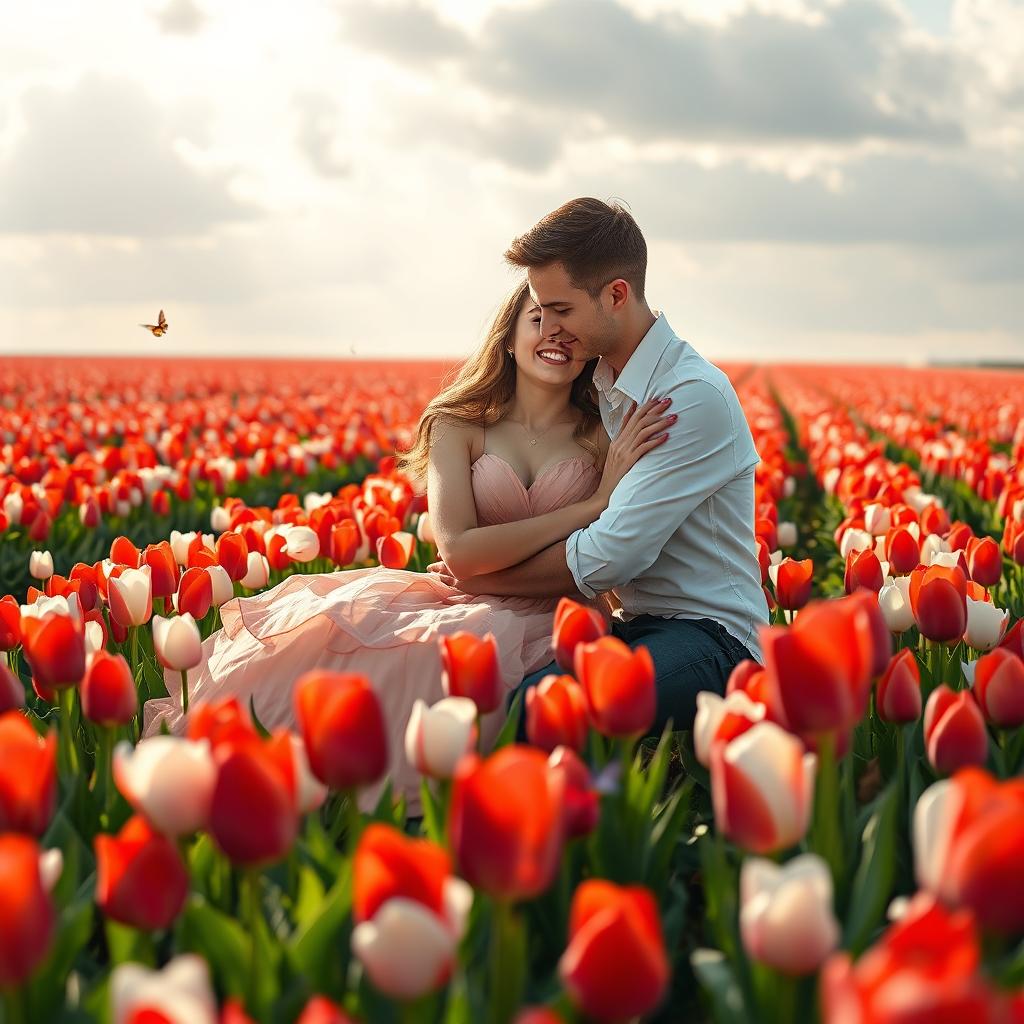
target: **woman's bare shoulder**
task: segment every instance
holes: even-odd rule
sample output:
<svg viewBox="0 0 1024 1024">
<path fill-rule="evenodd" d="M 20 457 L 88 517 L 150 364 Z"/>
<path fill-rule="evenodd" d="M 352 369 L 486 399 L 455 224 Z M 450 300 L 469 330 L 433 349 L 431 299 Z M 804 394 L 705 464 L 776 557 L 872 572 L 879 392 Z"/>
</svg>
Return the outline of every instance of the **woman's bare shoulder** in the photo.
<svg viewBox="0 0 1024 1024">
<path fill-rule="evenodd" d="M 439 415 L 435 421 L 431 433 L 431 446 L 439 452 L 468 451 L 471 462 L 483 452 L 483 427 L 448 416 Z"/>
</svg>

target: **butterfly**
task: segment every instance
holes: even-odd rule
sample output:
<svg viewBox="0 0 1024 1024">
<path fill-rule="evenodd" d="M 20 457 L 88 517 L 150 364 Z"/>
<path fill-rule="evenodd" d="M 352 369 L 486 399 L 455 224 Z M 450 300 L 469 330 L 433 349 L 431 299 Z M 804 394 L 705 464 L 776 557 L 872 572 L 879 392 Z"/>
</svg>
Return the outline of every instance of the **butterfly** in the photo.
<svg viewBox="0 0 1024 1024">
<path fill-rule="evenodd" d="M 163 310 L 159 310 L 158 325 L 141 324 L 139 325 L 151 331 L 155 337 L 160 337 L 168 331 L 168 325 Z"/>
</svg>

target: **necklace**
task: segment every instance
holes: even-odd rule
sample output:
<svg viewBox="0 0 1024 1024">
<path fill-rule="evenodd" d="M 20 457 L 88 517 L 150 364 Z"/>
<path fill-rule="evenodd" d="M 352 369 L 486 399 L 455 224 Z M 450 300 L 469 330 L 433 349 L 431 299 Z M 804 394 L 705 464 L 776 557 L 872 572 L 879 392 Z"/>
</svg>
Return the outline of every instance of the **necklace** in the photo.
<svg viewBox="0 0 1024 1024">
<path fill-rule="evenodd" d="M 557 421 L 551 424 L 537 435 L 528 439 L 531 446 L 536 446 L 541 438 L 557 425 L 572 421 Z M 526 431 L 528 435 L 531 433 L 525 425 L 518 421 L 509 419 L 507 420 L 520 426 Z"/>
</svg>

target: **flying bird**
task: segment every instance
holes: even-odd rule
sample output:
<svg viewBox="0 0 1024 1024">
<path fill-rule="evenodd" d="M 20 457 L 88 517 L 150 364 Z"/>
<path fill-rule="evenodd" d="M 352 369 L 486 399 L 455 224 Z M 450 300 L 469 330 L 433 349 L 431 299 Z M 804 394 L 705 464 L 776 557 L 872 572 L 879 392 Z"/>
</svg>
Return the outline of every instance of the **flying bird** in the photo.
<svg viewBox="0 0 1024 1024">
<path fill-rule="evenodd" d="M 139 324 L 153 333 L 154 337 L 160 337 L 168 331 L 168 325 L 164 315 L 164 311 L 160 310 L 157 325 Z"/>
</svg>

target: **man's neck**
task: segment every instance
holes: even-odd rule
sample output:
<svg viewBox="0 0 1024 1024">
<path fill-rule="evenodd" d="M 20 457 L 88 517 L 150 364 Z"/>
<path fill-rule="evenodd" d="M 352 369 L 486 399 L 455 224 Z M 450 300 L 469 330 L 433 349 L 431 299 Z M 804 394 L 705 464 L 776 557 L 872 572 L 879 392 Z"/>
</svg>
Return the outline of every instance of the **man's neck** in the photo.
<svg viewBox="0 0 1024 1024">
<path fill-rule="evenodd" d="M 636 312 L 635 318 L 626 327 L 621 345 L 617 346 L 614 352 L 607 353 L 602 357 L 609 365 L 613 371 L 613 379 L 617 378 L 650 329 L 656 321 L 657 317 L 645 302 Z"/>
</svg>

